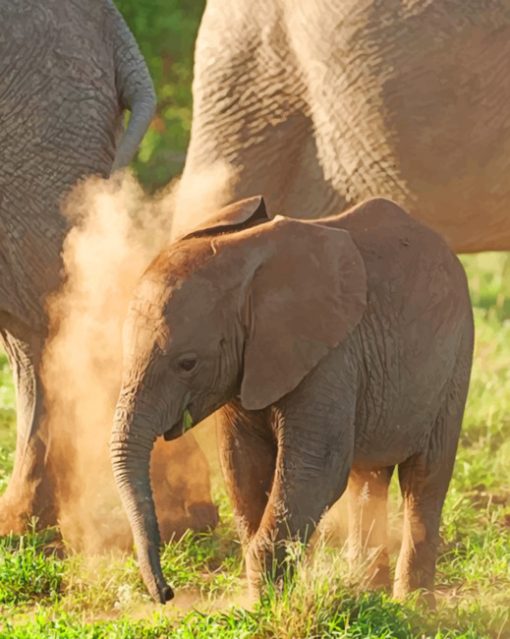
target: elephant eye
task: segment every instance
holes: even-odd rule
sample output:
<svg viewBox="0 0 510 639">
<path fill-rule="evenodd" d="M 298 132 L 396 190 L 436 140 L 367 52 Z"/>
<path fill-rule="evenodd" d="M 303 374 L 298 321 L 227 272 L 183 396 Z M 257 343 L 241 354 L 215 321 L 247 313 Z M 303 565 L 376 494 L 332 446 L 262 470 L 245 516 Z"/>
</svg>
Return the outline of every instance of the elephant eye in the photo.
<svg viewBox="0 0 510 639">
<path fill-rule="evenodd" d="M 178 365 L 181 370 L 187 372 L 188 372 L 192 371 L 195 367 L 197 363 L 197 358 L 192 356 L 185 356 L 178 361 Z"/>
</svg>

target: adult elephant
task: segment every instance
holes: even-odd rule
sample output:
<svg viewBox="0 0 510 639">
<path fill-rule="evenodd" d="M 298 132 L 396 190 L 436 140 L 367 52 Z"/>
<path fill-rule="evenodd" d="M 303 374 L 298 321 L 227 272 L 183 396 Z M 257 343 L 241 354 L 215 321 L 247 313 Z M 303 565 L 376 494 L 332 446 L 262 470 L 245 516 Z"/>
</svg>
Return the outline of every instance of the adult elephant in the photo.
<svg viewBox="0 0 510 639">
<path fill-rule="evenodd" d="M 510 78 L 507 71 L 510 57 L 510 5 L 508 1 L 474 2 L 451 0 L 396 1 L 392 0 L 261 0 L 254 5 L 247 0 L 208 0 L 196 46 L 192 134 L 183 180 L 184 189 L 193 177 L 216 161 L 225 161 L 238 173 L 233 199 L 263 192 L 270 210 L 299 217 L 328 215 L 374 195 L 390 196 L 445 236 L 455 251 L 510 250 Z"/>
<path fill-rule="evenodd" d="M 133 156 L 147 128 L 155 110 L 155 93 L 145 62 L 130 31 L 111 0 L 36 0 L 0 0 L 0 224 L 0 335 L 13 369 L 16 384 L 18 433 L 14 469 L 7 491 L 0 499 L 0 534 L 22 530 L 31 516 L 37 516 L 41 525 L 55 523 L 54 487 L 48 463 L 48 430 L 44 419 L 45 393 L 41 377 L 41 360 L 48 329 L 45 301 L 49 292 L 58 286 L 62 264 L 60 255 L 68 224 L 60 211 L 61 198 L 83 177 L 94 174 L 107 178 L 113 170 L 126 166 Z M 123 133 L 122 120 L 124 110 L 132 112 L 127 129 Z M 213 524 L 217 513 L 211 505 L 209 520 Z M 197 462 L 207 472 L 203 456 Z"/>
</svg>

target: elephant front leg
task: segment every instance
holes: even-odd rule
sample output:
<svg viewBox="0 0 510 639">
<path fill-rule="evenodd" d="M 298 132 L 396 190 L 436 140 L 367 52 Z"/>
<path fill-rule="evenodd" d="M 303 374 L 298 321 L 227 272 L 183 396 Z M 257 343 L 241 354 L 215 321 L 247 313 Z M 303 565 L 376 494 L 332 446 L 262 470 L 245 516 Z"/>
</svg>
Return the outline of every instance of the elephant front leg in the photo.
<svg viewBox="0 0 510 639">
<path fill-rule="evenodd" d="M 49 468 L 47 450 L 48 443 L 47 426 L 44 422 L 43 386 L 40 375 L 40 365 L 42 346 L 42 339 L 37 336 L 21 339 L 2 330 L 1 335 L 14 375 L 16 388 L 17 422 L 17 436 L 14 466 L 7 490 L 0 499 L 0 536 L 11 532 L 20 533 L 25 530 L 32 517 L 37 517 L 39 527 L 56 523 L 56 511 L 54 497 L 54 487 Z"/>
<path fill-rule="evenodd" d="M 273 481 L 276 459 L 276 443 L 265 411 L 246 411 L 233 401 L 217 412 L 217 430 L 220 462 L 225 480 L 228 493 L 233 505 L 238 529 L 242 544 L 246 547 L 258 529 L 266 506 Z"/>
<path fill-rule="evenodd" d="M 334 410 L 322 421 L 319 415 L 307 415 L 305 410 L 283 411 L 276 417 L 276 428 L 278 447 L 275 475 L 270 496 L 258 530 L 249 545 L 246 557 L 246 567 L 251 594 L 260 593 L 266 580 L 274 580 L 281 585 L 286 575 L 291 576 L 295 568 L 293 543 L 306 544 L 324 513 L 342 494 L 346 486 L 352 459 L 353 441 L 353 431 L 350 421 L 342 422 L 340 413 Z"/>
</svg>

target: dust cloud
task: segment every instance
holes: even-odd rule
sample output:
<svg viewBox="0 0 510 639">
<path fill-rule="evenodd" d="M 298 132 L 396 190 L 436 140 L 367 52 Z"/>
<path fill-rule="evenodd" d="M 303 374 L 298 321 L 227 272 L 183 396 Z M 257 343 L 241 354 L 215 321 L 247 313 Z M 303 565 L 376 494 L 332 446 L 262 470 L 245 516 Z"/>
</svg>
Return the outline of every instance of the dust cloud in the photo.
<svg viewBox="0 0 510 639">
<path fill-rule="evenodd" d="M 131 543 L 130 531 L 114 484 L 108 456 L 108 445 L 115 403 L 118 395 L 122 357 L 121 346 L 122 324 L 134 285 L 153 257 L 170 241 L 173 212 L 180 209 L 180 228 L 194 225 L 194 217 L 183 212 L 193 200 L 195 215 L 203 214 L 199 206 L 199 194 L 211 190 L 213 183 L 225 179 L 225 171 L 220 169 L 188 181 L 187 188 L 193 189 L 192 197 L 184 192 L 182 185 L 173 185 L 154 198 L 147 197 L 135 179 L 127 172 L 108 181 L 96 178 L 88 180 L 77 187 L 66 201 L 64 210 L 72 225 L 63 247 L 65 280 L 60 290 L 49 299 L 47 308 L 50 321 L 50 336 L 44 358 L 43 375 L 47 394 L 50 435 L 51 465 L 56 478 L 59 506 L 59 523 L 64 540 L 72 548 L 94 553 L 114 547 L 127 548 Z"/>
<path fill-rule="evenodd" d="M 233 190 L 237 177 L 232 168 L 223 163 L 217 162 L 206 171 L 190 175 L 185 172 L 181 180 L 172 191 L 173 195 L 174 214 L 172 232 L 172 238 L 176 238 L 182 235 L 188 230 L 204 221 L 207 216 L 230 201 Z"/>
</svg>

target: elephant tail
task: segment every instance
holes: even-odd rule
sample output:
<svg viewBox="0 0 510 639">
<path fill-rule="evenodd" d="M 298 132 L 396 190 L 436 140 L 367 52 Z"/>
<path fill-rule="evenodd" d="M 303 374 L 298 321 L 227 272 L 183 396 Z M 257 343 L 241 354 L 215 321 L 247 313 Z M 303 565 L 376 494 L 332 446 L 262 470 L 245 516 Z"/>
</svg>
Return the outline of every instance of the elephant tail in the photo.
<svg viewBox="0 0 510 639">
<path fill-rule="evenodd" d="M 112 168 L 112 172 L 127 166 L 133 158 L 155 113 L 156 107 L 156 95 L 153 83 L 148 68 L 135 39 L 117 8 L 109 1 L 109 10 L 112 22 L 113 50 L 117 91 L 120 104 L 122 108 L 131 112 L 129 123 L 118 145 Z"/>
</svg>

